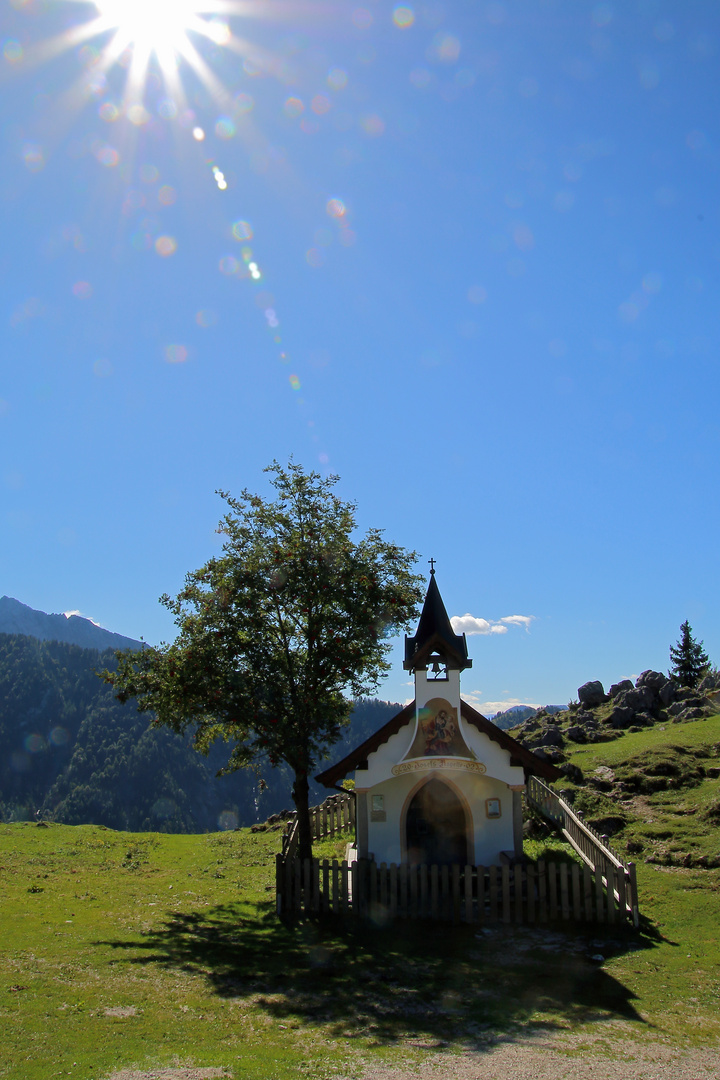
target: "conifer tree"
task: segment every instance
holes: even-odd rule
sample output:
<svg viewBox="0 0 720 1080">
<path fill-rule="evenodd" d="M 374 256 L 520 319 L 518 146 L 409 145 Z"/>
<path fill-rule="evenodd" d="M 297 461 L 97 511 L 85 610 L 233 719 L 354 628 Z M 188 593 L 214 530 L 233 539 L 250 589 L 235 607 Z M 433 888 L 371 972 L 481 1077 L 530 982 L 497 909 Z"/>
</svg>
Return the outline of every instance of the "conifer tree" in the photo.
<svg viewBox="0 0 720 1080">
<path fill-rule="evenodd" d="M 669 674 L 671 679 L 678 684 L 691 687 L 695 687 L 709 670 L 709 660 L 702 641 L 698 642 L 693 638 L 691 626 L 687 620 L 681 626 L 681 635 L 676 645 L 670 647 L 670 656 L 672 664 Z"/>
</svg>

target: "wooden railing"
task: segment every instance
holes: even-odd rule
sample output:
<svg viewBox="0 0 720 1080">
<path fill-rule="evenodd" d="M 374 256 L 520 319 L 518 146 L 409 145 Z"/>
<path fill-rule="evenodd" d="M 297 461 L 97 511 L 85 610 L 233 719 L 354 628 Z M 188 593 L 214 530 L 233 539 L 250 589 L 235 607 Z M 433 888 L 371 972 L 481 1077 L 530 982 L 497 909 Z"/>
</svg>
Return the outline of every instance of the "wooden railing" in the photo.
<svg viewBox="0 0 720 1080">
<path fill-rule="evenodd" d="M 310 826 L 312 839 L 316 840 L 341 833 L 355 830 L 355 793 L 347 792 L 329 796 L 320 805 L 310 808 Z M 299 839 L 297 813 L 293 812 L 283 835 L 282 859 L 292 859 L 296 855 Z"/>
<path fill-rule="evenodd" d="M 630 916 L 626 895 L 626 879 L 610 865 L 593 873 L 588 864 L 544 862 L 496 866 L 424 865 L 380 864 L 364 859 L 352 861 L 287 858 L 278 853 L 276 884 L 279 914 L 330 913 L 353 915 L 381 923 L 396 918 L 426 918 L 458 923 L 542 923 L 567 921 L 618 924 Z"/>
<path fill-rule="evenodd" d="M 609 894 L 611 884 L 617 903 L 637 928 L 639 924 L 639 910 L 635 866 L 633 862 L 626 863 L 610 848 L 607 836 L 600 834 L 583 820 L 583 816 L 579 811 L 575 811 L 558 795 L 534 776 L 530 776 L 527 783 L 526 800 L 543 816 L 554 825 L 582 859 L 586 867 L 594 874 L 604 880 Z"/>
</svg>

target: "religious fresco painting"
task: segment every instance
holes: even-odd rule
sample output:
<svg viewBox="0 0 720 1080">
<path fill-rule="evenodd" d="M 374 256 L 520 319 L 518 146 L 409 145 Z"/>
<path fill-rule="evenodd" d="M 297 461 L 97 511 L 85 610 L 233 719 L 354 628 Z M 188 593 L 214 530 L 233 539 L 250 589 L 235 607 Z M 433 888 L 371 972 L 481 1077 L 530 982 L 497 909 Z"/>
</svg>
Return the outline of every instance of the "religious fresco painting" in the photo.
<svg viewBox="0 0 720 1080">
<path fill-rule="evenodd" d="M 445 757 L 475 758 L 459 731 L 457 711 L 445 698 L 433 698 L 422 708 L 418 710 L 418 725 L 416 734 L 406 758 Z"/>
</svg>

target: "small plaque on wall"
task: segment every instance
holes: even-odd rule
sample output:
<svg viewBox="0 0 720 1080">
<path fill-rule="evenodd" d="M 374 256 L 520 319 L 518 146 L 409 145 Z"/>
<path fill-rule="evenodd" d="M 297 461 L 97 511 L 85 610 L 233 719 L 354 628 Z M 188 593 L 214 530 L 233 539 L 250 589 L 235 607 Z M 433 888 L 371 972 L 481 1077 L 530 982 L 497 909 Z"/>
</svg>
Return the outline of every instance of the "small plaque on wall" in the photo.
<svg viewBox="0 0 720 1080">
<path fill-rule="evenodd" d="M 378 822 L 386 822 L 386 812 L 384 806 L 384 795 L 373 795 L 371 801 L 371 821 Z"/>
<path fill-rule="evenodd" d="M 491 819 L 501 817 L 501 800 L 498 798 L 490 798 L 485 800 L 486 810 L 486 816 Z"/>
</svg>

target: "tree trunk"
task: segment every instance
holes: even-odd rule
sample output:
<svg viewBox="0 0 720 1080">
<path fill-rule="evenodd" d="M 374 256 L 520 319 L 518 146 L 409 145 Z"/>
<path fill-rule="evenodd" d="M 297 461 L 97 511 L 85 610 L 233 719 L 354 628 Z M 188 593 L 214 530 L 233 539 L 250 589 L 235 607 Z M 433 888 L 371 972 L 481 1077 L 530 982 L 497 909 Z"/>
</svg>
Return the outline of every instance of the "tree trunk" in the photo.
<svg viewBox="0 0 720 1080">
<path fill-rule="evenodd" d="M 296 771 L 292 794 L 298 817 L 298 856 L 301 860 L 312 857 L 312 841 L 309 810 L 309 785 L 307 773 Z"/>
</svg>

